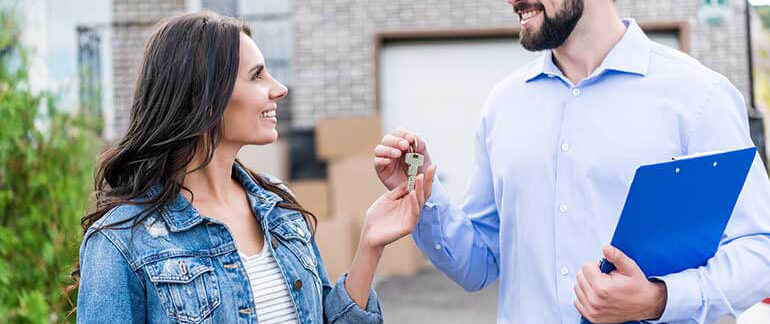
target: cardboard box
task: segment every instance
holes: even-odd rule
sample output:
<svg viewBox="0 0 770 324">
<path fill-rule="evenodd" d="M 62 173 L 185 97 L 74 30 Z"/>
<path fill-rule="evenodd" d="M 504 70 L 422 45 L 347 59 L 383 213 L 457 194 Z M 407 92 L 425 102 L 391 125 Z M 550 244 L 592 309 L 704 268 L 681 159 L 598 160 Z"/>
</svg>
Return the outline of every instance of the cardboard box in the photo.
<svg viewBox="0 0 770 324">
<path fill-rule="evenodd" d="M 384 278 L 396 276 L 412 276 L 428 266 L 428 262 L 409 234 L 386 246 L 376 271 L 378 278 Z M 354 254 L 358 243 L 365 219 L 365 215 L 351 219 L 353 228 L 350 233 L 354 234 L 353 240 L 356 243 L 353 252 Z"/>
<path fill-rule="evenodd" d="M 354 156 L 333 161 L 329 165 L 329 184 L 332 204 L 335 211 L 335 217 L 350 219 L 353 227 L 352 232 L 354 244 L 351 248 L 354 254 L 365 219 L 367 210 L 387 190 L 378 179 L 373 167 L 371 156 Z M 386 277 L 393 276 L 412 276 L 427 266 L 427 262 L 421 251 L 417 248 L 410 235 L 388 245 L 385 249 L 377 271 L 377 275 Z"/>
<path fill-rule="evenodd" d="M 364 154 L 373 157 L 374 148 L 380 143 L 383 135 L 381 119 L 377 116 L 340 117 L 320 119 L 317 123 L 315 130 L 316 151 L 319 159 L 330 161 L 335 159 Z"/>
<path fill-rule="evenodd" d="M 351 241 L 349 247 L 352 261 L 352 257 L 355 253 L 368 208 L 387 190 L 378 179 L 374 169 L 371 155 L 360 155 L 336 159 L 328 164 L 328 181 L 331 206 L 334 210 L 335 220 L 342 219 L 349 221 L 351 227 L 348 235 L 337 234 Z M 378 277 L 405 276 L 414 275 L 428 265 L 426 259 L 417 247 L 409 234 L 386 247 L 377 270 Z"/>
<path fill-rule="evenodd" d="M 335 215 L 351 217 L 358 221 L 362 220 L 366 212 L 373 202 L 386 192 L 386 188 L 382 185 L 377 176 L 374 169 L 372 155 L 360 155 L 331 161 L 328 166 L 328 176 L 329 190 L 331 197 L 331 207 L 334 211 Z"/>
<path fill-rule="evenodd" d="M 248 145 L 242 147 L 238 154 L 238 158 L 244 165 L 258 173 L 266 173 L 283 181 L 289 180 L 289 161 L 288 146 L 286 142 L 279 140 L 275 142 L 267 145 Z"/>
<path fill-rule="evenodd" d="M 327 181 L 323 180 L 305 180 L 290 183 L 289 188 L 291 189 L 300 205 L 305 209 L 311 212 L 319 218 L 329 218 L 331 215 L 329 205 L 329 187 Z"/>
<path fill-rule="evenodd" d="M 428 264 L 427 260 L 412 239 L 410 234 L 387 246 L 386 246 L 377 269 L 377 274 L 384 277 L 401 276 L 411 276 L 416 275 L 421 270 L 426 268 Z"/>
<path fill-rule="evenodd" d="M 357 240 L 354 241 L 354 237 L 358 238 L 352 234 L 353 228 L 351 219 L 344 217 L 322 218 L 319 217 L 315 235 L 315 238 L 329 277 L 329 281 L 333 283 L 343 274 L 349 271 L 353 258 L 357 244 Z"/>
<path fill-rule="evenodd" d="M 337 278 L 342 274 L 348 272 L 357 249 L 364 220 L 364 216 L 358 217 L 348 217 L 341 215 L 336 215 L 331 219 L 319 219 L 319 225 L 316 238 L 329 274 L 329 278 Z M 428 267 L 428 262 L 411 237 L 408 235 L 386 246 L 376 271 L 377 280 L 397 276 L 412 276 Z"/>
</svg>

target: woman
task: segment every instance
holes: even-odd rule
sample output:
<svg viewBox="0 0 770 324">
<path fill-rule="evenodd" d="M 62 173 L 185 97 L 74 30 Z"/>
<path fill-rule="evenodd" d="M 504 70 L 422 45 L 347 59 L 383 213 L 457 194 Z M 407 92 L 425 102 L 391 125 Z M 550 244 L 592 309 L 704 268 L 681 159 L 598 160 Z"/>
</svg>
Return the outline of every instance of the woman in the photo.
<svg viewBox="0 0 770 324">
<path fill-rule="evenodd" d="M 86 231 L 80 252 L 78 311 L 78 323 L 382 323 L 382 316 L 377 297 L 370 287 L 383 247 L 412 231 L 425 199 L 429 194 L 435 167 L 417 178 L 415 191 L 407 192 L 404 185 L 383 195 L 369 208 L 357 251 L 349 272 L 331 286 L 313 236 L 315 217 L 300 206 L 290 192 L 278 180 L 249 171 L 235 159 L 240 147 L 250 144 L 267 145 L 276 140 L 277 102 L 287 94 L 287 88 L 270 76 L 264 58 L 250 37 L 250 30 L 239 21 L 212 13 L 184 14 L 162 23 L 148 41 L 135 90 L 129 128 L 124 138 L 104 155 L 96 177 L 97 209 L 82 220 Z"/>
</svg>

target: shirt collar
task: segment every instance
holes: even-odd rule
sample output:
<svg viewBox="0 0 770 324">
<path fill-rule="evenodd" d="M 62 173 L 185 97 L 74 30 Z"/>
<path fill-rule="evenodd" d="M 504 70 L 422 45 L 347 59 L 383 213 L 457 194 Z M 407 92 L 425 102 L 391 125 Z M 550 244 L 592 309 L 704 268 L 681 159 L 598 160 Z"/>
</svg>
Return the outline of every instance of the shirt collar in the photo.
<svg viewBox="0 0 770 324">
<path fill-rule="evenodd" d="M 626 31 L 621 39 L 610 51 L 605 58 L 602 63 L 589 78 L 597 76 L 609 70 L 646 76 L 648 71 L 650 58 L 651 42 L 643 31 L 633 19 L 624 19 L 623 22 L 626 27 Z M 551 50 L 544 51 L 543 59 L 537 64 L 533 64 L 528 74 L 527 82 L 544 75 L 557 76 L 562 76 L 562 73 L 553 61 L 553 54 Z"/>
<path fill-rule="evenodd" d="M 258 218 L 269 213 L 278 202 L 283 201 L 281 197 L 274 193 L 259 186 L 253 179 L 247 170 L 238 162 L 233 164 L 232 175 L 243 186 L 250 204 Z M 160 213 L 163 218 L 172 232 L 177 232 L 189 229 L 201 222 L 203 218 L 190 202 L 179 192 L 176 197 L 163 208 Z M 162 188 L 159 183 L 155 183 L 149 190 L 148 195 L 151 197 L 159 194 Z"/>
</svg>

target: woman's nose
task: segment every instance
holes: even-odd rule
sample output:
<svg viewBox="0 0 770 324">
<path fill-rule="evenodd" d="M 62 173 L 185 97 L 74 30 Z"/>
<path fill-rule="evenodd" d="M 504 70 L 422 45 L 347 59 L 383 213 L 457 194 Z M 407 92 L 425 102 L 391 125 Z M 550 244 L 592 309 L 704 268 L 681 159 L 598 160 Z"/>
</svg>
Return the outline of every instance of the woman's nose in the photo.
<svg viewBox="0 0 770 324">
<path fill-rule="evenodd" d="M 288 88 L 280 82 L 276 81 L 275 83 L 276 85 L 269 91 L 269 95 L 271 100 L 276 100 L 280 99 L 284 97 L 288 94 Z"/>
</svg>

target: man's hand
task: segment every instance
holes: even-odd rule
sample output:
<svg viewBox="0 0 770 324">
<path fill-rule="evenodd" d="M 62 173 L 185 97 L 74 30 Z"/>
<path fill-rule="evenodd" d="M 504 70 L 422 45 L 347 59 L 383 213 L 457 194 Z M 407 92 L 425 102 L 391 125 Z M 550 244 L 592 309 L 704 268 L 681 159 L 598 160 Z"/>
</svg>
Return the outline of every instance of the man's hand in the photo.
<svg viewBox="0 0 770 324">
<path fill-rule="evenodd" d="M 388 190 L 392 190 L 396 188 L 407 181 L 406 171 L 408 167 L 404 161 L 404 153 L 409 151 L 410 145 L 414 148 L 416 153 L 424 155 L 424 163 L 418 170 L 418 174 L 423 174 L 432 164 L 426 145 L 419 136 L 418 134 L 400 129 L 384 136 L 381 142 L 374 150 L 375 155 L 374 162 L 375 169 L 380 180 Z"/>
<path fill-rule="evenodd" d="M 619 323 L 629 321 L 649 320 L 660 318 L 666 305 L 667 291 L 664 283 L 649 281 L 636 263 L 617 248 L 610 246 L 604 246 L 603 253 L 606 259 L 617 268 L 608 275 L 601 272 L 598 264 L 594 263 L 585 264 L 577 274 L 577 282 L 574 288 L 577 298 L 574 303 L 579 312 L 587 319 L 593 323 Z"/>
</svg>

